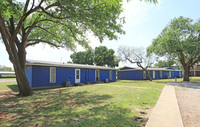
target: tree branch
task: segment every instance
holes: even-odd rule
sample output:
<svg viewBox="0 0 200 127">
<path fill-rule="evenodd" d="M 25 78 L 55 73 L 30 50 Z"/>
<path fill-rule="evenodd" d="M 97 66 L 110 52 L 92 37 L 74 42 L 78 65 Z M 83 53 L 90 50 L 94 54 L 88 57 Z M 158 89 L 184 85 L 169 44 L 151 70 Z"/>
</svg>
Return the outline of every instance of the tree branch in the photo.
<svg viewBox="0 0 200 127">
<path fill-rule="evenodd" d="M 24 10 L 23 14 L 25 14 L 27 10 L 30 0 L 26 0 L 25 7 L 24 5 Z"/>
<path fill-rule="evenodd" d="M 41 43 L 45 43 L 53 46 L 57 48 L 62 47 L 62 46 L 57 45 L 51 42 L 39 39 L 29 39 L 28 42 L 32 42 L 33 43 L 28 43 L 26 46 L 26 47 L 38 44 L 41 42 Z"/>
</svg>

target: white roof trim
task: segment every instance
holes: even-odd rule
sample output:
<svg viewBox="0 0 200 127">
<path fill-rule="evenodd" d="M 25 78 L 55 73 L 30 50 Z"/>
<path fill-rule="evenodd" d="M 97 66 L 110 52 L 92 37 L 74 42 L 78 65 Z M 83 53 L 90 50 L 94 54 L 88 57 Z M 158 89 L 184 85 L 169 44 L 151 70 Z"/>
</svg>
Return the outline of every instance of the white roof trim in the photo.
<svg viewBox="0 0 200 127">
<path fill-rule="evenodd" d="M 148 71 L 183 71 L 181 70 L 176 70 L 163 68 L 147 68 Z M 141 71 L 143 69 L 139 68 L 135 68 L 137 69 L 131 69 L 119 70 L 120 71 Z"/>
<path fill-rule="evenodd" d="M 27 65 L 32 65 L 45 66 L 49 66 L 62 67 L 77 68 L 81 68 L 96 69 L 111 70 L 119 70 L 115 68 L 114 68 L 99 66 L 91 65 L 77 64 L 62 63 L 57 62 L 43 61 L 31 60 L 27 60 L 26 66 Z"/>
</svg>

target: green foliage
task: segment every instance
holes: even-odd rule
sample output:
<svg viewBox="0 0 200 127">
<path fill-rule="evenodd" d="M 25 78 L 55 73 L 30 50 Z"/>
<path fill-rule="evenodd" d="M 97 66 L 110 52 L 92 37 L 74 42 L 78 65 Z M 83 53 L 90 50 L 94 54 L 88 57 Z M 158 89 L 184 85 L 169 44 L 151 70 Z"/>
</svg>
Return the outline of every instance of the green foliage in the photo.
<svg viewBox="0 0 200 127">
<path fill-rule="evenodd" d="M 161 60 L 157 62 L 154 66 L 160 68 L 168 67 L 172 67 L 172 66 L 174 63 L 174 61 L 171 61 Z"/>
<path fill-rule="evenodd" d="M 87 86 L 61 88 L 57 89 L 41 90 L 35 91 L 35 95 L 24 98 L 14 97 L 0 101 L 1 116 L 6 119 L 1 119 L 0 124 L 2 126 L 68 126 L 73 127 L 77 126 L 86 127 L 99 127 L 106 126 L 104 127 L 129 126 L 144 126 L 146 122 L 146 118 L 141 112 L 149 113 L 152 109 L 156 102 L 166 82 L 161 83 L 160 80 L 151 82 L 145 81 L 129 81 L 123 80 L 121 81 L 115 82 L 107 84 L 85 85 Z M 139 117 L 142 119 L 135 119 Z M 139 86 L 142 89 L 138 89 Z"/>
<path fill-rule="evenodd" d="M 114 56 L 115 51 L 112 49 L 107 49 L 107 47 L 105 46 L 98 46 L 100 47 L 96 47 L 95 50 L 95 56 L 94 60 L 95 64 L 99 66 L 103 66 L 107 65 L 109 67 L 113 67 L 118 66 L 119 61 L 115 55 Z"/>
<path fill-rule="evenodd" d="M 62 1 L 60 0 L 48 1 L 44 0 L 42 5 L 38 7 L 37 11 L 28 16 L 24 21 L 22 26 L 25 28 L 25 34 L 34 23 L 36 23 L 29 34 L 28 39 L 28 46 L 31 45 L 36 44 L 40 42 L 48 44 L 52 46 L 69 48 L 73 50 L 75 49 L 77 44 L 87 48 L 89 47 L 88 42 L 86 35 L 87 32 L 92 32 L 94 36 L 98 37 L 101 42 L 106 38 L 110 39 L 110 40 L 118 38 L 116 33 L 124 34 L 125 33 L 122 29 L 122 25 L 124 22 L 124 18 L 120 16 L 122 10 L 122 0 L 110 0 L 106 1 L 102 0 L 78 0 Z M 6 1 L 7 0 L 1 0 L 1 13 L 3 13 L 4 19 L 7 20 L 13 16 L 16 25 L 22 17 L 24 12 L 23 11 L 25 5 L 26 4 L 10 0 Z M 23 39 L 24 33 L 20 30 L 19 36 Z M 37 4 L 35 3 L 34 7 L 37 7 L 38 2 Z M 30 8 L 32 6 L 29 2 Z"/>
<path fill-rule="evenodd" d="M 76 52 L 71 55 L 70 56 L 72 60 L 73 63 L 81 64 L 85 64 L 92 65 L 94 64 L 94 52 L 91 48 L 85 51 L 77 52 Z"/>
<path fill-rule="evenodd" d="M 8 67 L 0 65 L 0 71 L 13 72 L 14 70 L 10 67 Z"/>
<path fill-rule="evenodd" d="M 84 51 L 76 52 L 74 53 L 70 56 L 73 62 L 73 63 L 82 64 L 94 65 L 95 64 L 99 66 L 105 66 L 107 65 L 109 67 L 113 67 L 118 66 L 119 60 L 117 57 L 117 56 L 114 55 L 115 51 L 112 49 L 107 49 L 107 47 L 105 46 L 98 46 L 100 47 L 96 47 L 94 52 L 90 47 L 88 50 Z"/>
<path fill-rule="evenodd" d="M 191 65 L 199 61 L 200 59 L 200 20 L 199 20 L 195 22 L 191 19 L 189 18 L 185 18 L 181 16 L 182 17 L 176 18 L 175 18 L 172 20 L 170 22 L 163 30 L 158 37 L 154 39 L 151 46 L 149 47 L 148 48 L 148 53 L 150 53 L 152 52 L 160 56 L 170 56 L 172 59 L 177 60 L 177 58 L 181 64 L 182 62 L 182 66 L 185 63 Z"/>
</svg>

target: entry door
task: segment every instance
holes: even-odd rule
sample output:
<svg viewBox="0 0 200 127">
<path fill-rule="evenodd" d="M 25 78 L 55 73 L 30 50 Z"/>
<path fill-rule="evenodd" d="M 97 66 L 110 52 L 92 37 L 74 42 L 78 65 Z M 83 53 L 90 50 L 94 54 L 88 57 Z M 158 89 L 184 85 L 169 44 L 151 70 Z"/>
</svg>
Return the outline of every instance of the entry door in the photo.
<svg viewBox="0 0 200 127">
<path fill-rule="evenodd" d="M 153 71 L 153 79 L 155 79 L 155 71 Z"/>
<path fill-rule="evenodd" d="M 75 69 L 75 83 L 80 83 L 80 69 Z"/>
</svg>

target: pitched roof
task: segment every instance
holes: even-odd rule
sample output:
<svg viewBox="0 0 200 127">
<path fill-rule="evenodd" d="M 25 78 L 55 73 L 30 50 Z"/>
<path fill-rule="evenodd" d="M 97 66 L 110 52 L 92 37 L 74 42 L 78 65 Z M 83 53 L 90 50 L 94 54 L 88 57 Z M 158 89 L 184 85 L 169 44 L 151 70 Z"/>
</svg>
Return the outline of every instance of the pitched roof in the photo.
<svg viewBox="0 0 200 127">
<path fill-rule="evenodd" d="M 51 66 L 62 67 L 77 68 L 81 68 L 96 69 L 111 70 L 117 70 L 119 69 L 109 67 L 99 66 L 92 65 L 78 64 L 65 63 L 57 62 L 46 61 L 32 60 L 27 60 L 26 63 L 26 65 L 31 65 L 46 66 Z"/>
</svg>

